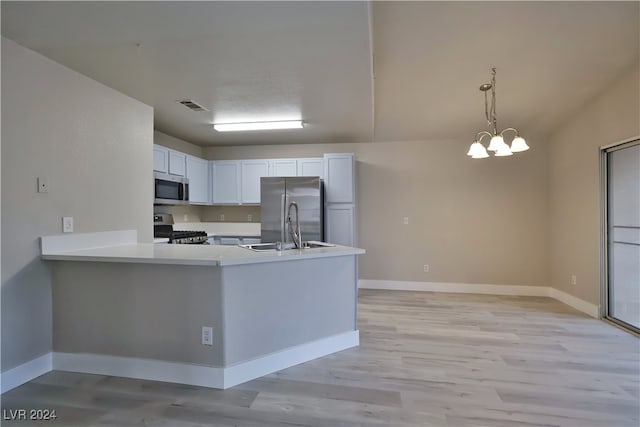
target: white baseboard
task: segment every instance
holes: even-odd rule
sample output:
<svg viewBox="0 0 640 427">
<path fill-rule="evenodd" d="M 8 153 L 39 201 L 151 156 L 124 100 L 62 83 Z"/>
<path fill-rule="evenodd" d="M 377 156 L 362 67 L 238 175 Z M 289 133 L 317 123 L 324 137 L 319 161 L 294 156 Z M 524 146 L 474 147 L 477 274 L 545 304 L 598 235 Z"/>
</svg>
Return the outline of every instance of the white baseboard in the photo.
<svg viewBox="0 0 640 427">
<path fill-rule="evenodd" d="M 350 348 L 355 347 L 359 345 L 359 331 L 355 330 L 288 349 L 263 357 L 226 368 L 225 371 L 224 388 L 228 388 L 265 375 L 321 357 L 330 354 Z"/>
<path fill-rule="evenodd" d="M 53 356 L 53 369 L 63 371 L 77 372 L 149 380 L 178 383 L 216 388 L 224 388 L 224 369 L 220 368 L 155 360 L 83 353 L 63 353 L 55 352 Z"/>
<path fill-rule="evenodd" d="M 52 370 L 52 353 L 48 353 L 44 355 L 18 366 L 0 374 L 0 393 L 4 393 L 32 380 Z"/>
<path fill-rule="evenodd" d="M 588 302 L 562 291 L 555 288 L 549 288 L 549 296 L 586 314 L 592 317 L 596 318 L 600 318 L 600 306 Z"/>
<path fill-rule="evenodd" d="M 358 288 L 418 291 L 461 293 L 488 294 L 497 295 L 543 296 L 549 296 L 548 287 L 538 286 L 496 285 L 492 284 L 475 284 L 440 282 L 422 282 L 400 281 L 372 280 L 361 279 L 358 282 Z"/>
<path fill-rule="evenodd" d="M 221 389 L 225 389 L 262 376 L 320 357 L 359 345 L 359 331 L 356 330 L 290 348 L 226 368 L 205 366 L 145 359 L 100 355 L 95 354 L 53 353 L 53 369 L 67 371 L 106 375 L 185 384 Z"/>
<path fill-rule="evenodd" d="M 474 284 L 439 282 L 423 282 L 401 281 L 373 280 L 361 279 L 358 282 L 358 288 L 367 289 L 421 291 L 451 293 L 461 293 L 522 296 L 545 296 L 553 298 L 582 312 L 594 318 L 599 318 L 599 306 L 588 302 L 554 288 L 543 286 L 528 286 L 506 285 L 484 284 Z"/>
</svg>

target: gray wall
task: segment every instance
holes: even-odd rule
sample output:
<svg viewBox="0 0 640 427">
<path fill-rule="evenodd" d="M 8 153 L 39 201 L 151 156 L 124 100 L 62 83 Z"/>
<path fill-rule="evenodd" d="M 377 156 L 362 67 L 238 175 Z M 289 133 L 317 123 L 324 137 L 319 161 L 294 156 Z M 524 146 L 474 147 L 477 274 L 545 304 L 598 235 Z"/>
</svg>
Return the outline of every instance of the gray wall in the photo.
<svg viewBox="0 0 640 427">
<path fill-rule="evenodd" d="M 152 174 L 153 112 L 152 108 L 77 73 L 7 39 L 2 38 L 2 231 L 2 372 L 52 351 L 52 323 L 51 274 L 49 265 L 39 260 L 39 236 L 61 233 L 61 216 L 74 216 L 76 232 L 84 232 L 123 229 L 138 229 L 140 241 L 149 242 L 152 238 Z M 49 193 L 37 193 L 36 179 L 39 175 L 49 179 Z"/>
<path fill-rule="evenodd" d="M 220 344 L 222 327 L 220 268 L 213 267 L 116 263 L 66 262 L 55 262 L 53 288 L 54 351 L 66 353 L 88 353 L 161 360 L 175 362 L 223 366 L 223 350 Z M 201 345 L 201 326 L 211 326 L 214 330 L 214 346 Z"/>
<path fill-rule="evenodd" d="M 320 339 L 355 330 L 356 284 L 355 255 L 219 267 L 79 262 L 56 262 L 53 271 L 53 288 L 54 348 L 55 352 L 101 354 L 213 366 L 230 366 Z M 213 346 L 201 345 L 201 326 L 213 327 Z"/>
<path fill-rule="evenodd" d="M 599 147 L 613 144 L 640 134 L 640 69 L 637 63 L 615 81 L 599 96 L 595 98 L 553 135 L 550 154 L 550 198 L 551 202 L 550 235 L 550 250 L 551 286 L 594 304 L 600 304 L 600 186 Z M 577 275 L 576 285 L 571 285 L 571 275 Z"/>
</svg>

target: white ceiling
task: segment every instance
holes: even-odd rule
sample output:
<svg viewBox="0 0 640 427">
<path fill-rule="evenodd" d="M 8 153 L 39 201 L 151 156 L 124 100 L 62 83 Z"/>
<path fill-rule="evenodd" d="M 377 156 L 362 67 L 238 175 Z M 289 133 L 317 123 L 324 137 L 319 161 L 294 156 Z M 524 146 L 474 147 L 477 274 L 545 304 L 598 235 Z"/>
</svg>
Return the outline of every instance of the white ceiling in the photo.
<svg viewBox="0 0 640 427">
<path fill-rule="evenodd" d="M 490 79 L 490 66 L 497 66 L 497 110 L 499 127 L 516 126 L 524 135 L 548 133 L 640 59 L 640 2 L 629 2 L 231 2 L 2 2 L 2 35 L 154 107 L 156 129 L 199 145 L 352 142 L 471 138 L 486 127 L 483 96 L 478 87 Z M 231 133 L 213 132 L 211 123 L 289 119 L 304 119 L 304 130 Z M 189 98 L 207 107 L 210 112 L 192 112 L 174 101 Z"/>
</svg>

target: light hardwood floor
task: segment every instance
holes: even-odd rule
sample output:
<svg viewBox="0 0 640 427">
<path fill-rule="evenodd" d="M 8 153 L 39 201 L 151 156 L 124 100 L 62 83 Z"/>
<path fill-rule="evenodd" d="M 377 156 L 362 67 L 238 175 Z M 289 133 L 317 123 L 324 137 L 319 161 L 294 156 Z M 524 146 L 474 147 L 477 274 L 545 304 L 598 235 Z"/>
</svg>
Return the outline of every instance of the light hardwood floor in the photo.
<svg viewBox="0 0 640 427">
<path fill-rule="evenodd" d="M 360 347 L 338 353 L 284 370 L 224 391 L 174 384 L 53 371 L 3 395 L 2 406 L 5 416 L 9 409 L 57 409 L 57 420 L 38 424 L 49 426 L 155 426 L 173 427 L 218 426 L 260 427 L 283 426 L 391 426 L 406 427 L 425 426 L 484 427 L 519 426 L 636 427 L 640 426 L 640 342 L 638 338 L 604 322 L 590 318 L 556 301 L 546 298 L 361 290 L 359 300 Z M 3 420 L 2 426 L 31 425 Z"/>
</svg>

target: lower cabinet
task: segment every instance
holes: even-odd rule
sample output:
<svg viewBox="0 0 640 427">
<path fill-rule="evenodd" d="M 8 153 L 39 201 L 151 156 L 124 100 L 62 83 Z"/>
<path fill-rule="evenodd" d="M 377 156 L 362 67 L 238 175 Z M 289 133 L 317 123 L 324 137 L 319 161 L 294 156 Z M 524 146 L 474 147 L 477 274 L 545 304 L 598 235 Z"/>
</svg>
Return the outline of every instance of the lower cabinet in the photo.
<svg viewBox="0 0 640 427">
<path fill-rule="evenodd" d="M 355 208 L 353 204 L 328 204 L 325 210 L 325 238 L 326 242 L 346 246 L 355 246 L 356 242 L 355 229 Z"/>
</svg>

